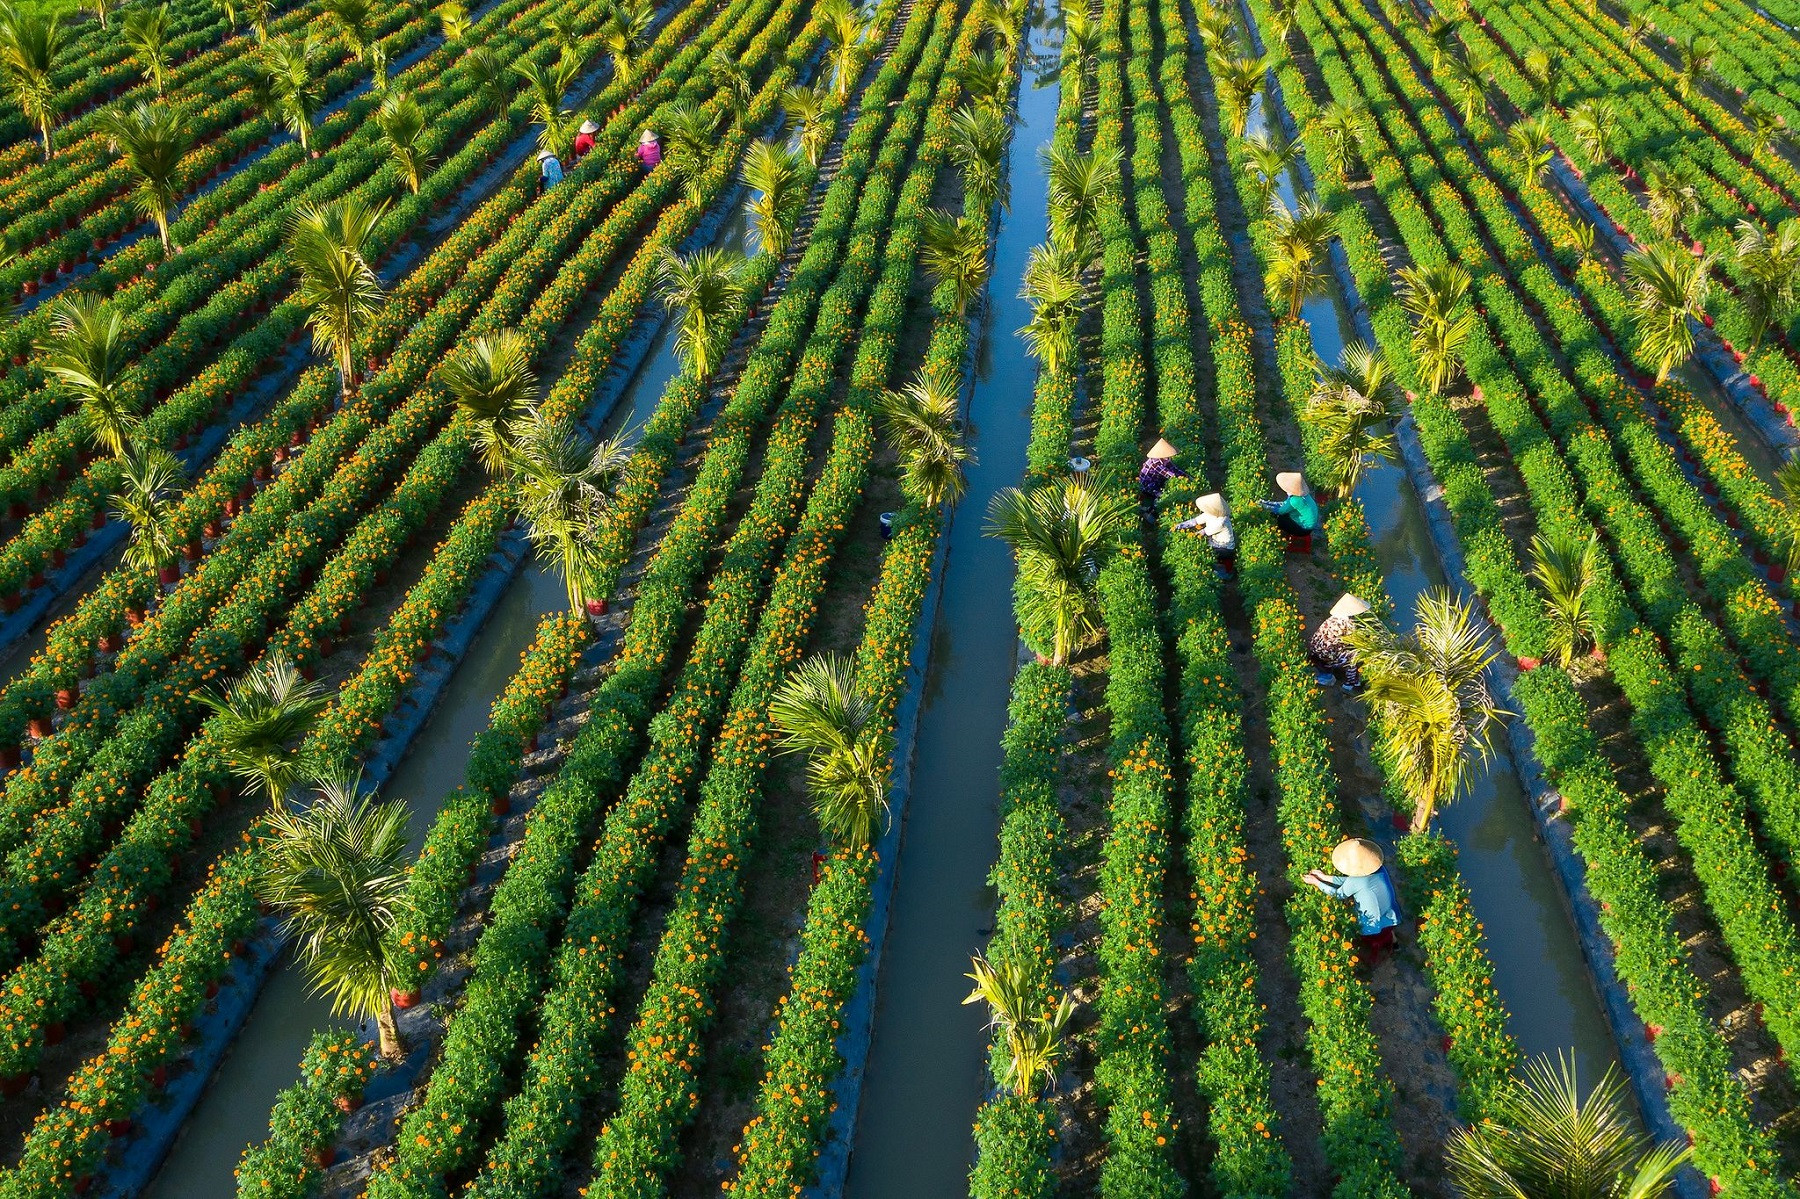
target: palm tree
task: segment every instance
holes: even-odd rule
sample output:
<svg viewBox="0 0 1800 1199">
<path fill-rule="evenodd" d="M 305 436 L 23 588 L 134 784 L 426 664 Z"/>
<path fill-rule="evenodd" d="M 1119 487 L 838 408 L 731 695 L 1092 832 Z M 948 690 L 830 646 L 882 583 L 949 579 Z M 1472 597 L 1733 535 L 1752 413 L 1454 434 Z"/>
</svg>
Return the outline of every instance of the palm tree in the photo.
<svg viewBox="0 0 1800 1199">
<path fill-rule="evenodd" d="M 468 9 L 460 0 L 446 0 L 434 10 L 440 19 L 445 39 L 450 42 L 461 42 L 467 35 L 472 25 Z"/>
<path fill-rule="evenodd" d="M 355 340 L 364 322 L 376 314 L 384 295 L 381 283 L 367 256 L 372 232 L 387 210 L 387 201 L 372 206 L 353 195 L 322 206 L 302 205 L 290 221 L 287 246 L 289 258 L 301 278 L 298 302 L 308 311 L 307 324 L 312 327 L 315 351 L 336 355 L 343 396 L 347 399 L 356 381 Z"/>
<path fill-rule="evenodd" d="M 301 749 L 329 701 L 325 688 L 306 680 L 292 662 L 280 651 L 271 651 L 226 688 L 196 692 L 193 698 L 215 714 L 209 721 L 215 746 L 233 774 L 246 782 L 246 793 L 259 789 L 276 811 L 284 811 L 289 791 L 310 773 L 311 765 Z"/>
<path fill-rule="evenodd" d="M 240 25 L 239 0 L 217 0 L 218 8 L 226 23 L 228 30 L 234 33 Z"/>
<path fill-rule="evenodd" d="M 873 23 L 852 0 L 826 0 L 818 12 L 825 26 L 826 37 L 830 45 L 829 58 L 833 71 L 832 89 L 840 100 L 847 99 L 859 68 L 859 60 L 864 46 L 873 36 Z"/>
<path fill-rule="evenodd" d="M 1219 51 L 1229 46 L 1234 50 L 1238 47 L 1235 18 L 1227 8 L 1207 1 L 1196 15 L 1196 24 L 1202 43 L 1210 53 Z"/>
<path fill-rule="evenodd" d="M 1122 152 L 1118 147 L 1081 154 L 1068 144 L 1054 144 L 1044 155 L 1048 192 L 1048 206 L 1059 247 L 1081 257 L 1083 265 L 1097 257 L 1099 249 L 1099 213 L 1105 195 L 1119 186 Z"/>
<path fill-rule="evenodd" d="M 957 70 L 957 79 L 965 95 L 974 106 L 998 110 L 1003 107 L 1002 94 L 1006 81 L 1008 69 L 1007 62 L 998 55 L 990 52 L 976 52 Z"/>
<path fill-rule="evenodd" d="M 1097 588 L 1100 571 L 1117 547 L 1118 539 L 1136 518 L 1131 498 L 1121 492 L 1070 480 L 1029 489 L 1009 488 L 996 493 L 989 505 L 987 533 L 1008 542 L 1016 557 L 1021 632 L 1034 651 L 1060 665 L 1103 633 Z"/>
<path fill-rule="evenodd" d="M 1074 1002 L 1064 991 L 1053 1004 L 1046 1006 L 1043 997 L 1049 987 L 1028 964 L 1007 959 L 998 963 L 977 954 L 972 960 L 973 971 L 967 975 L 976 985 L 963 1004 L 986 1002 L 990 1012 L 990 1028 L 998 1030 L 1004 1041 L 1008 1061 L 1003 1081 L 1021 1098 L 1037 1094 L 1054 1076 L 1055 1066 L 1062 1056 L 1061 1035 L 1075 1012 Z"/>
<path fill-rule="evenodd" d="M 988 271 L 986 230 L 983 225 L 966 217 L 932 209 L 921 217 L 920 262 L 939 287 L 949 288 L 951 310 L 959 318 L 966 314 L 969 303 L 979 295 L 985 283 Z"/>
<path fill-rule="evenodd" d="M 321 6 L 341 32 L 355 59 L 359 62 L 366 61 L 371 39 L 371 25 L 375 10 L 372 0 L 321 0 Z"/>
<path fill-rule="evenodd" d="M 1640 12 L 1631 15 L 1623 28 L 1627 39 L 1647 47 L 1652 40 L 1651 35 L 1656 31 L 1656 27 L 1648 15 Z"/>
<path fill-rule="evenodd" d="M 1078 111 L 1082 104 L 1086 69 L 1091 63 L 1095 48 L 1095 33 L 1086 9 L 1073 7 L 1063 11 L 1063 34 L 1061 66 L 1059 76 L 1062 89 L 1072 94 L 1075 105 Z"/>
<path fill-rule="evenodd" d="M 1541 185 L 1554 157 L 1554 152 L 1549 146 L 1551 130 L 1547 112 L 1540 112 L 1537 116 L 1516 120 L 1507 130 L 1508 144 L 1519 161 L 1521 171 L 1528 180 Z"/>
<path fill-rule="evenodd" d="M 1625 267 L 1631 290 L 1631 306 L 1640 347 L 1657 365 L 1657 383 L 1663 382 L 1671 370 L 1685 361 L 1693 351 L 1697 340 L 1691 322 L 1700 318 L 1710 289 L 1711 257 L 1696 258 L 1671 244 L 1656 244 L 1627 253 Z"/>
<path fill-rule="evenodd" d="M 1541 47 L 1533 46 L 1526 51 L 1521 66 L 1522 73 L 1533 88 L 1538 105 L 1544 110 L 1554 106 L 1564 73 L 1564 59 Z"/>
<path fill-rule="evenodd" d="M 1209 57 L 1209 64 L 1226 117 L 1226 125 L 1231 136 L 1240 138 L 1244 135 L 1255 98 L 1263 85 L 1268 63 L 1262 58 L 1242 57 L 1216 49 Z"/>
<path fill-rule="evenodd" d="M 1002 0 L 978 0 L 971 13 L 973 19 L 984 27 L 994 38 L 995 44 L 1009 55 L 1018 39 L 1021 16 L 1018 5 Z"/>
<path fill-rule="evenodd" d="M 1611 160 L 1614 154 L 1618 129 L 1618 111 L 1616 101 L 1611 97 L 1596 97 L 1579 103 L 1569 110 L 1568 118 L 1574 136 L 1591 166 Z"/>
<path fill-rule="evenodd" d="M 1320 107 L 1311 125 L 1325 139 L 1327 163 L 1341 179 L 1348 179 L 1361 162 L 1362 149 L 1369 130 L 1368 110 L 1362 104 L 1335 101 Z"/>
<path fill-rule="evenodd" d="M 139 212 L 155 221 L 165 255 L 171 250 L 169 218 L 181 195 L 181 163 L 195 142 L 181 111 L 173 107 L 140 103 L 127 113 L 109 109 L 101 114 L 97 125 L 135 177 L 134 196 Z"/>
<path fill-rule="evenodd" d="M 965 188 L 985 209 L 997 202 L 1005 205 L 1007 198 L 1007 177 L 1003 165 L 1004 154 L 1011 130 L 1005 116 L 992 106 L 962 107 L 952 116 L 950 155 L 963 174 Z"/>
<path fill-rule="evenodd" d="M 549 43 L 557 48 L 559 56 L 570 56 L 575 55 L 579 36 L 578 22 L 571 16 L 559 14 L 547 19 L 544 27 Z"/>
<path fill-rule="evenodd" d="M 1752 349 L 1759 347 L 1769 326 L 1785 327 L 1800 304 L 1800 218 L 1788 218 L 1771 233 L 1758 223 L 1747 219 L 1739 221 L 1735 255 L 1742 282 L 1741 289 L 1753 328 Z"/>
<path fill-rule="evenodd" d="M 1298 318 L 1306 300 L 1322 292 L 1327 281 L 1323 266 L 1325 254 L 1335 233 L 1335 217 L 1308 195 L 1301 199 L 1297 208 L 1291 212 L 1278 198 L 1271 212 L 1271 235 L 1275 254 L 1268 273 L 1268 285 L 1275 294 L 1286 299 L 1289 317 Z"/>
<path fill-rule="evenodd" d="M 423 108 L 410 93 L 396 91 L 386 96 L 376 114 L 376 122 L 382 133 L 382 140 L 403 181 L 412 193 L 418 194 L 423 175 L 431 160 L 421 141 L 426 127 L 426 116 Z"/>
<path fill-rule="evenodd" d="M 973 457 L 964 440 L 964 427 L 960 418 L 961 374 L 959 369 L 925 365 L 903 391 L 884 391 L 875 403 L 889 443 L 895 447 L 902 469 L 902 489 L 909 498 L 931 509 L 960 500 L 966 485 L 964 466 Z"/>
<path fill-rule="evenodd" d="M 538 394 L 529 345 L 521 331 L 509 328 L 490 335 L 478 335 L 439 367 L 436 378 L 454 395 L 460 412 L 475 426 L 486 470 L 497 476 L 507 470 L 516 453 L 519 431 L 531 415 Z"/>
<path fill-rule="evenodd" d="M 1462 303 L 1473 285 L 1468 271 L 1456 262 L 1447 262 L 1434 267 L 1410 267 L 1399 270 L 1402 304 L 1415 321 L 1411 342 L 1422 380 L 1432 393 L 1441 397 L 1462 371 L 1462 349 L 1476 326 L 1477 315 Z"/>
<path fill-rule="evenodd" d="M 670 250 L 663 253 L 659 285 L 665 306 L 680 313 L 676 349 L 688 374 L 698 379 L 708 376 L 719 367 L 725 348 L 723 333 L 744 304 L 745 292 L 742 278 L 744 261 L 742 254 L 710 247 L 684 258 Z"/>
<path fill-rule="evenodd" d="M 1594 644 L 1596 617 L 1591 606 L 1589 592 L 1598 572 L 1600 548 L 1598 534 L 1591 531 L 1585 539 L 1565 533 L 1537 534 L 1532 543 L 1533 573 L 1545 593 L 1544 604 L 1546 619 L 1550 627 L 1549 643 L 1564 668 Z"/>
<path fill-rule="evenodd" d="M 1077 351 L 1079 320 L 1088 300 L 1082 278 L 1083 263 L 1072 252 L 1054 245 L 1038 245 L 1030 253 L 1020 296 L 1032 304 L 1032 319 L 1018 332 L 1027 342 L 1028 351 L 1052 374 L 1058 373 L 1074 360 Z"/>
<path fill-rule="evenodd" d="M 480 107 L 496 119 L 506 117 L 514 94 L 513 76 L 494 48 L 486 46 L 475 46 L 464 55 L 461 64 L 468 77 L 473 83 Z"/>
<path fill-rule="evenodd" d="M 1284 4 L 1277 3 L 1271 5 L 1267 21 L 1268 35 L 1268 44 L 1272 55 L 1286 53 L 1290 36 L 1296 21 L 1296 16 L 1292 9 Z"/>
<path fill-rule="evenodd" d="M 686 195 L 695 205 L 700 202 L 704 177 L 713 160 L 719 126 L 723 113 L 683 101 L 671 106 L 661 119 L 662 140 L 666 150 L 664 161 L 683 183 Z"/>
<path fill-rule="evenodd" d="M 1394 437 L 1381 430 L 1390 420 L 1401 396 L 1391 370 L 1379 351 L 1357 339 L 1344 347 L 1338 366 L 1322 367 L 1307 404 L 1306 420 L 1317 436 L 1317 452 L 1327 465 L 1321 481 L 1347 495 L 1353 492 L 1370 457 L 1389 462 L 1394 460 Z"/>
<path fill-rule="evenodd" d="M 628 85 L 635 82 L 639 56 L 649 45 L 648 34 L 655 21 L 656 7 L 653 0 L 619 0 L 611 5 L 602 33 L 602 41 L 613 58 L 615 74 Z"/>
<path fill-rule="evenodd" d="M 769 716 L 782 732 L 781 753 L 805 753 L 808 758 L 806 777 L 814 814 L 827 838 L 838 846 L 852 848 L 869 845 L 877 836 L 887 814 L 887 783 L 893 746 L 891 738 L 879 722 L 879 709 L 857 683 L 853 662 L 844 656 L 821 654 L 802 662 L 785 680 L 770 703 Z"/>
<path fill-rule="evenodd" d="M 167 71 L 169 67 L 168 44 L 170 33 L 170 15 L 168 5 L 164 3 L 153 8 L 139 8 L 127 14 L 122 24 L 122 35 L 160 98 L 164 95 Z"/>
<path fill-rule="evenodd" d="M 123 556 L 124 564 L 131 570 L 163 572 L 172 566 L 181 547 L 176 536 L 181 493 L 188 477 L 180 461 L 168 450 L 132 440 L 122 457 L 122 489 L 109 498 L 113 514 L 128 523 L 131 531 Z"/>
<path fill-rule="evenodd" d="M 1690 173 L 1682 166 L 1667 167 L 1652 165 L 1645 170 L 1646 212 L 1658 234 L 1665 238 L 1674 238 L 1699 209 L 1698 190 Z"/>
<path fill-rule="evenodd" d="M 564 107 L 563 98 L 582 72 L 579 60 L 566 55 L 560 57 L 554 65 L 543 67 L 532 61 L 515 62 L 511 68 L 514 75 L 525 83 L 531 106 L 533 117 L 542 127 L 538 139 L 540 147 L 559 155 L 565 153 L 571 140 L 567 134 L 567 127 L 573 115 L 571 110 Z"/>
<path fill-rule="evenodd" d="M 1789 455 L 1777 470 L 1775 481 L 1783 496 L 1786 521 L 1785 535 L 1787 568 L 1790 575 L 1800 575 L 1800 451 Z"/>
<path fill-rule="evenodd" d="M 801 182 L 801 154 L 786 143 L 768 139 L 759 139 L 748 148 L 742 170 L 742 177 L 746 185 L 758 194 L 747 206 L 756 219 L 756 235 L 762 252 L 778 256 L 784 254 L 790 242 L 794 224 L 806 195 Z"/>
<path fill-rule="evenodd" d="M 412 984 L 404 972 L 411 959 L 396 949 L 392 938 L 408 895 L 408 812 L 403 803 L 358 796 L 360 777 L 352 775 L 320 781 L 320 799 L 301 813 L 277 812 L 272 818 L 257 884 L 258 897 L 284 915 L 284 933 L 294 939 L 315 992 L 332 996 L 334 1015 L 345 1013 L 377 1021 L 381 1055 L 393 1061 L 403 1056 L 391 994 Z"/>
<path fill-rule="evenodd" d="M 723 46 L 715 46 L 705 63 L 710 87 L 725 93 L 735 116 L 741 121 L 744 117 L 755 94 L 752 80 L 739 61 L 726 51 Z"/>
<path fill-rule="evenodd" d="M 119 6 L 120 0 L 85 0 L 77 6 L 77 10 L 92 13 L 98 20 L 103 30 L 108 28 L 111 13 Z"/>
<path fill-rule="evenodd" d="M 310 34 L 303 40 L 287 37 L 270 39 L 263 47 L 263 63 L 269 79 L 269 88 L 274 100 L 276 118 L 299 140 L 304 150 L 310 150 L 310 135 L 313 118 L 323 101 L 324 81 L 317 73 L 322 60 L 323 48 L 316 35 Z"/>
<path fill-rule="evenodd" d="M 1424 25 L 1425 35 L 1432 47 L 1431 70 L 1434 76 L 1442 71 L 1446 63 L 1459 57 L 1462 47 L 1456 31 L 1456 20 L 1441 13 L 1434 13 Z"/>
<path fill-rule="evenodd" d="M 1447 91 L 1455 97 L 1464 125 L 1470 125 L 1487 106 L 1487 88 L 1491 75 L 1491 67 L 1486 57 L 1470 50 L 1460 59 L 1453 58 L 1447 61 L 1443 72 Z"/>
<path fill-rule="evenodd" d="M 822 152 L 829 139 L 831 130 L 825 118 L 829 93 L 823 85 L 808 86 L 803 84 L 794 84 L 785 89 L 782 96 L 782 105 L 789 117 L 799 128 L 799 148 L 805 155 L 809 164 L 816 167 L 819 163 Z"/>
<path fill-rule="evenodd" d="M 539 410 L 524 424 L 513 454 L 513 490 L 530 541 L 538 555 L 555 564 L 562 575 L 571 609 L 597 614 L 605 597 L 598 595 L 599 535 L 612 507 L 619 481 L 631 455 L 621 438 L 590 442 L 571 420 L 550 420 Z"/>
<path fill-rule="evenodd" d="M 141 422 L 142 397 L 123 385 L 127 354 L 123 315 L 97 296 L 67 292 L 53 300 L 49 314 L 50 334 L 38 347 L 46 356 L 42 367 L 79 401 L 83 425 L 94 444 L 119 457 Z"/>
<path fill-rule="evenodd" d="M 1748 132 L 1749 143 L 1753 156 L 1766 157 L 1784 137 L 1786 125 L 1782 117 L 1752 100 L 1746 100 L 1741 107 Z"/>
<path fill-rule="evenodd" d="M 32 10 L 22 11 L 7 4 L 0 4 L 0 79 L 27 120 L 38 128 L 42 140 L 44 161 L 48 161 L 53 153 L 52 133 L 58 106 L 58 86 L 51 76 L 55 62 L 66 40 L 66 32 L 59 15 Z"/>
<path fill-rule="evenodd" d="M 1690 97 L 1695 86 L 1712 81 L 1718 52 L 1717 47 L 1710 38 L 1697 34 L 1691 34 L 1675 44 L 1680 67 L 1677 72 L 1677 83 L 1679 94 L 1685 99 Z"/>
<path fill-rule="evenodd" d="M 1470 1199 L 1653 1199 L 1667 1194 L 1675 1175 L 1691 1153 L 1685 1145 L 1655 1145 L 1638 1131 L 1625 1105 L 1622 1085 L 1611 1066 L 1585 1102 L 1580 1097 L 1573 1060 L 1563 1059 L 1554 1067 L 1546 1060 L 1531 1062 L 1489 1102 L 1489 1115 L 1470 1128 L 1455 1128 L 1446 1147 L 1446 1164 L 1459 1193 Z"/>
<path fill-rule="evenodd" d="M 1419 598 L 1413 632 L 1394 633 L 1374 622 L 1359 625 L 1345 637 L 1362 670 L 1366 686 L 1363 698 L 1369 707 L 1380 750 L 1390 773 L 1414 807 L 1413 830 L 1424 831 L 1435 809 L 1456 799 L 1473 777 L 1472 749 L 1484 761 L 1492 754 L 1494 730 L 1509 713 L 1492 698 L 1485 670 L 1496 654 L 1468 604 L 1446 589 L 1433 589 Z"/>
<path fill-rule="evenodd" d="M 259 45 L 266 44 L 268 37 L 268 27 L 275 14 L 276 0 L 247 0 L 252 26 L 257 38 Z"/>
<path fill-rule="evenodd" d="M 1267 212 L 1277 193 L 1281 175 L 1292 168 L 1299 159 L 1299 147 L 1279 135 L 1266 131 L 1258 131 L 1249 135 L 1243 140 L 1244 156 L 1243 168 L 1248 178 L 1253 200 L 1251 207 L 1253 212 Z"/>
</svg>

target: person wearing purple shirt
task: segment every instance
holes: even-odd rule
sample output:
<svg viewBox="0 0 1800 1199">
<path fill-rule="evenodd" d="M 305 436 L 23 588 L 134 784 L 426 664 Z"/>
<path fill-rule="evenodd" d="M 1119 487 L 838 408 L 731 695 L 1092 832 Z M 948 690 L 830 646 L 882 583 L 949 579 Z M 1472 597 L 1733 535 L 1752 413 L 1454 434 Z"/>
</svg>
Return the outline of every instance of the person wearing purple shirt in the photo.
<svg viewBox="0 0 1800 1199">
<path fill-rule="evenodd" d="M 1160 438 L 1149 452 L 1140 469 L 1139 478 L 1140 493 L 1146 501 L 1153 504 L 1160 498 L 1169 481 L 1174 478 L 1188 478 L 1187 473 L 1173 462 L 1178 450 L 1166 440 Z"/>
<path fill-rule="evenodd" d="M 650 172 L 661 163 L 663 157 L 658 135 L 652 129 L 645 129 L 641 134 L 636 153 L 645 170 Z"/>
</svg>

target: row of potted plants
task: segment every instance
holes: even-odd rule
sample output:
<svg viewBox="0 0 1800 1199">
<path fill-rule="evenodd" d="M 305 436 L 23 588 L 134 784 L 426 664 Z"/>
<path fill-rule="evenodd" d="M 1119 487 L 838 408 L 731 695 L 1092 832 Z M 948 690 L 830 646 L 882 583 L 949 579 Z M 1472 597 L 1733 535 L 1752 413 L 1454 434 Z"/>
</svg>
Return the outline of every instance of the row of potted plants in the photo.
<svg viewBox="0 0 1800 1199">
<path fill-rule="evenodd" d="M 272 1108 L 269 1139 L 248 1149 L 236 1171 L 239 1195 L 271 1199 L 303 1199 L 317 1193 L 323 1169 L 330 1164 L 328 1147 L 348 1114 L 361 1104 L 364 1089 L 380 1063 L 355 1031 L 316 1032 L 301 1059 L 301 1081 L 283 1091 Z"/>
<path fill-rule="evenodd" d="M 1591 890 L 1604 905 L 1603 922 L 1619 950 L 1616 966 L 1634 984 L 1630 992 L 1641 1016 L 1648 1021 L 1701 1012 L 1704 990 L 1679 952 L 1671 953 L 1672 915 L 1657 893 L 1654 868 L 1636 847 L 1636 835 L 1621 821 L 1608 828 L 1576 801 L 1581 793 L 1566 787 Z M 1412 403 L 1411 412 L 1469 559 L 1470 576 L 1504 633 L 1509 650 L 1520 658 L 1535 658 L 1546 643 L 1542 610 L 1517 599 L 1510 582 L 1528 578 L 1503 527 L 1497 502 L 1483 480 L 1478 457 L 1458 414 L 1444 398 L 1423 392 Z M 1727 1073 L 1702 1068 L 1719 1062 L 1723 1038 L 1702 1018 L 1683 1026 L 1691 1037 L 1673 1044 L 1660 1039 L 1655 1046 L 1671 1070 L 1669 1101 L 1678 1118 L 1695 1136 L 1696 1162 L 1713 1177 L 1747 1189 L 1769 1186 L 1771 1158 L 1767 1133 L 1751 1124 L 1741 1084 Z M 1338 231 L 1384 352 L 1410 381 L 1412 374 L 1410 331 L 1381 243 L 1356 197 L 1333 175 L 1319 175 L 1320 193 L 1337 218 Z M 1290 61 L 1277 67 L 1286 103 L 1302 131 L 1310 161 L 1328 161 L 1322 137 L 1308 126 L 1318 107 L 1298 69 Z M 1430 225 L 1413 198 L 1396 188 L 1383 192 L 1390 213 L 1417 253 L 1427 248 Z M 1561 784 L 1557 756 L 1544 741 L 1553 724 L 1538 719 L 1529 701 L 1534 679 L 1528 674 L 1519 684 L 1528 721 L 1539 740 L 1540 756 Z M 1472 374 L 1490 391 L 1502 381 L 1486 369 L 1496 356 L 1484 324 L 1473 333 L 1478 343 L 1468 356 Z M 1588 768 L 1608 775 L 1603 758 L 1587 758 Z M 1267 16 L 1260 3 L 1252 1 L 1259 16 Z M 1554 512 L 1578 513 L 1574 505 Z M 1642 652 L 1642 637 L 1630 649 Z"/>
</svg>

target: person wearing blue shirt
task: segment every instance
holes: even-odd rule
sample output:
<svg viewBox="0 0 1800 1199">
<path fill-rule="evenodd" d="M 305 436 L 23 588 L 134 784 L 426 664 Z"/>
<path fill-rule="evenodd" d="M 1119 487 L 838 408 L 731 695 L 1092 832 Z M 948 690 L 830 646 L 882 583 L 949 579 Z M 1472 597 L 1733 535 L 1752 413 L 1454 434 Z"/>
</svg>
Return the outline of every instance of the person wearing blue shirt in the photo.
<svg viewBox="0 0 1800 1199">
<path fill-rule="evenodd" d="M 1395 947 L 1395 927 L 1399 922 L 1395 892 L 1380 847 L 1368 839 L 1354 838 L 1342 842 L 1332 850 L 1332 863 L 1343 875 L 1332 875 L 1316 869 L 1307 872 L 1303 880 L 1326 895 L 1353 903 L 1356 912 L 1364 961 L 1372 966 Z"/>
<path fill-rule="evenodd" d="M 1286 535 L 1297 537 L 1310 535 L 1319 525 L 1320 513 L 1317 503 L 1310 493 L 1303 476 L 1300 472 L 1283 472 L 1276 475 L 1276 482 L 1287 498 L 1281 502 L 1261 501 L 1261 507 L 1275 514 L 1277 522 Z"/>
<path fill-rule="evenodd" d="M 549 149 L 540 149 L 536 156 L 540 166 L 539 192 L 542 193 L 563 180 L 563 171 L 560 162 Z"/>
</svg>

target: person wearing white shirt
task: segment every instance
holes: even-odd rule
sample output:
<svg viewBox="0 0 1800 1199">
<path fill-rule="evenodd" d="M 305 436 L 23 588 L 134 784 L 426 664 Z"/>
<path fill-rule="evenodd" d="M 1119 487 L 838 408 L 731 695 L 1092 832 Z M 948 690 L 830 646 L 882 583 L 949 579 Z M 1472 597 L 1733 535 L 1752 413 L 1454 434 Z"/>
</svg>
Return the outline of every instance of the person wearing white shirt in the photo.
<svg viewBox="0 0 1800 1199">
<path fill-rule="evenodd" d="M 1208 540 L 1220 565 L 1228 567 L 1235 561 L 1236 534 L 1230 519 L 1229 508 L 1221 493 L 1211 493 L 1200 497 L 1195 502 L 1200 515 L 1175 525 L 1176 529 L 1186 531 L 1198 531 Z"/>
</svg>

